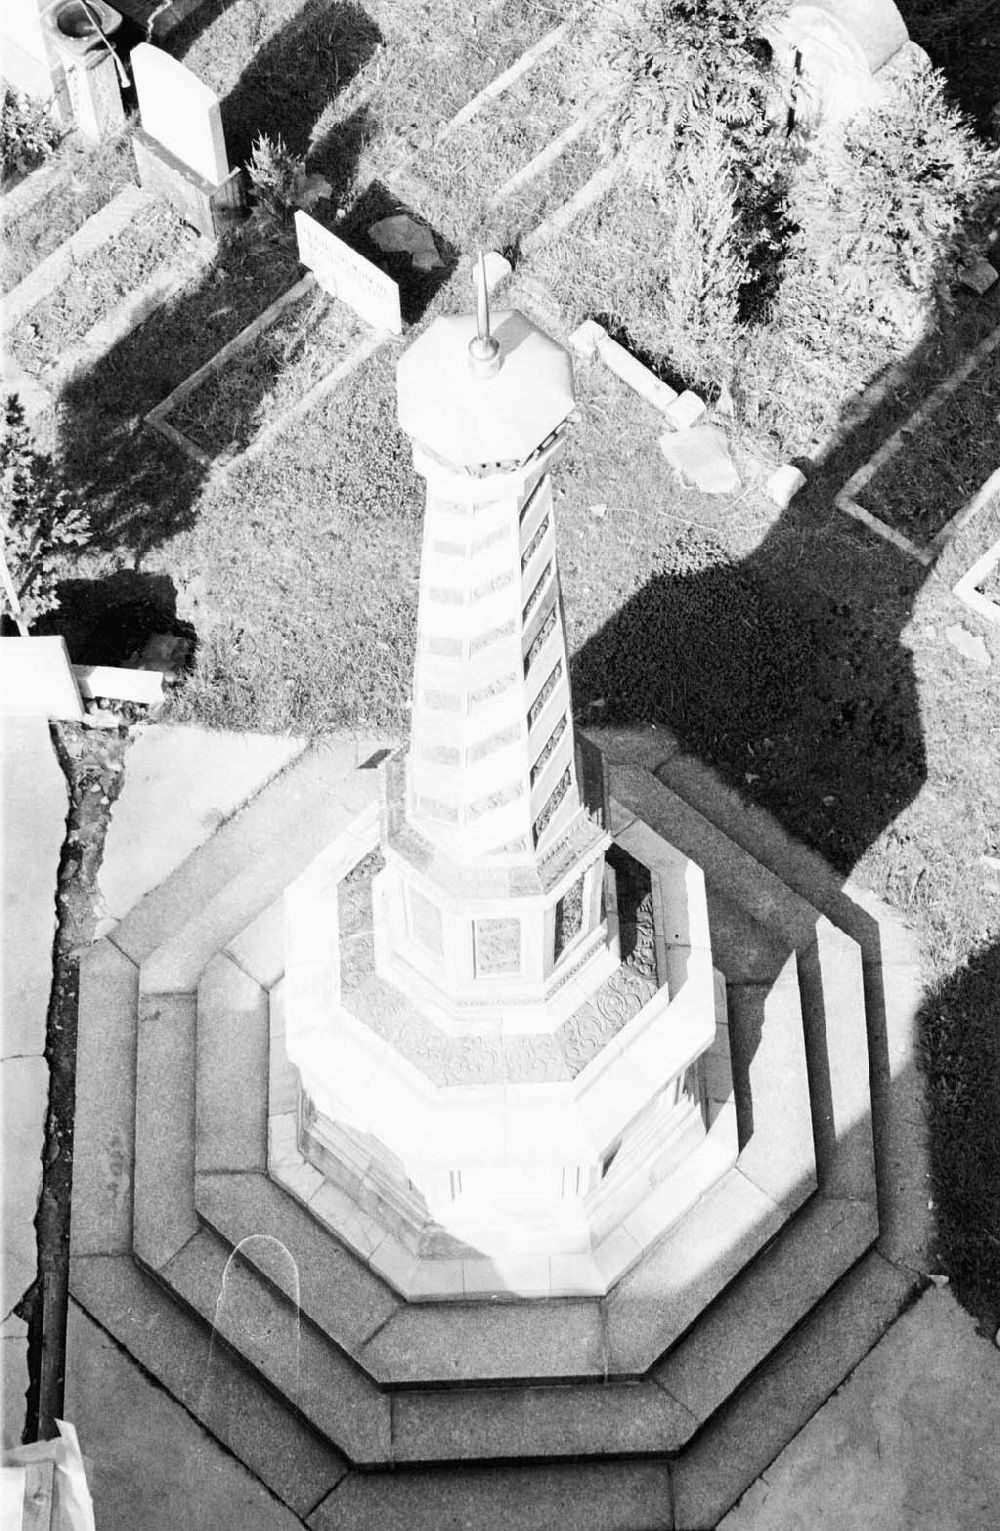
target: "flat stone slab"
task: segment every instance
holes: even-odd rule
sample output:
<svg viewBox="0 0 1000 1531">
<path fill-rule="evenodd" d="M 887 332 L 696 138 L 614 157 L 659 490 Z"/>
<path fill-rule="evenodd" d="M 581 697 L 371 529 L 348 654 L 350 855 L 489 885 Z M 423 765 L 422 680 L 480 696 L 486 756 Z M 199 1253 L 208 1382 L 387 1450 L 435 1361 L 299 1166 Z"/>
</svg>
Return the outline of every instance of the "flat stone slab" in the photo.
<svg viewBox="0 0 1000 1531">
<path fill-rule="evenodd" d="M 174 1302 L 160 1286 L 138 1268 L 130 1256 L 78 1258 L 71 1263 L 71 1290 L 80 1305 L 138 1364 L 144 1373 L 156 1378 L 171 1396 L 292 1510 L 302 1518 L 343 1478 L 348 1466 L 342 1454 L 318 1438 L 226 1346 L 213 1343 L 210 1328 Z M 138 1523 L 134 1519 L 123 1522 L 122 1531 L 129 1531 Z"/>
<path fill-rule="evenodd" d="M 375 1480 L 352 1474 L 308 1518 L 312 1531 L 474 1531 L 603 1531 L 668 1531 L 671 1522 L 669 1469 L 666 1464 L 639 1462 L 453 1469 L 449 1471 L 398 1471 Z"/>
<path fill-rule="evenodd" d="M 2 1006 L 2 1057 L 41 1056 L 45 1048 L 46 1020 L 52 976 L 52 951 L 56 920 L 56 879 L 65 832 L 68 801 L 67 784 L 52 747 L 47 720 L 39 718 L 7 718 L 0 733 L 0 773 L 2 777 L 2 834 L 4 851 L 2 881 Z"/>
<path fill-rule="evenodd" d="M 946 1290 L 930 1289 L 895 1323 L 844 1384 L 766 1470 L 720 1524 L 719 1531 L 791 1531 L 799 1526 L 814 1531 L 852 1531 L 863 1522 L 868 1531 L 981 1531 L 994 1523 L 1000 1498 L 1000 1349 L 977 1334 L 974 1323 Z"/>
<path fill-rule="evenodd" d="M 107 916 L 120 920 L 146 892 L 157 886 L 228 818 L 305 749 L 305 740 L 277 736 L 218 732 L 190 726 L 151 725 L 138 735 L 125 757 L 125 777 L 121 793 L 113 805 L 98 885 Z"/>
<path fill-rule="evenodd" d="M 160 1386 L 151 1380 L 76 1303 L 69 1306 L 66 1365 L 65 1417 L 75 1425 L 84 1454 L 97 1525 L 104 1531 L 178 1531 L 218 1531 L 222 1527 L 239 1527 L 241 1531 L 296 1531 L 302 1522 L 202 1427 Z"/>
<path fill-rule="evenodd" d="M 49 1068 L 44 1057 L 5 1059 L 2 1064 L 2 1127 L 0 1131 L 3 1153 L 2 1210 L 2 1315 L 5 1319 L 37 1276 L 37 1246 L 34 1222 L 42 1186 L 42 1162 L 45 1122 L 48 1104 Z"/>
<path fill-rule="evenodd" d="M 0 1353 L 0 1385 L 3 1399 L 2 1422 L 2 1449 L 6 1450 L 20 1445 L 26 1414 L 26 1395 L 29 1383 L 27 1324 L 12 1314 L 4 1320 L 0 1334 L 2 1349 Z"/>
</svg>

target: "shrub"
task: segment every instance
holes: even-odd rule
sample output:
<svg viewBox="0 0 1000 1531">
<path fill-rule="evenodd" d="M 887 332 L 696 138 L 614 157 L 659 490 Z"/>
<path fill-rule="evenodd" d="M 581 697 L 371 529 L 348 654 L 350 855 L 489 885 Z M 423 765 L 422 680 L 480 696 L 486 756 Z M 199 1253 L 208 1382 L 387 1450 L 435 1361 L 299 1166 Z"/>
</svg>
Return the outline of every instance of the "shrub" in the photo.
<svg viewBox="0 0 1000 1531">
<path fill-rule="evenodd" d="M 610 78 L 616 101 L 611 120 L 612 147 L 622 150 L 633 175 L 665 209 L 663 259 L 665 348 L 685 380 L 705 383 L 727 377 L 740 323 L 765 319 L 778 282 L 789 227 L 785 211 L 786 179 L 790 152 L 762 31 L 779 7 L 775 0 L 611 0 L 598 26 L 601 79 Z"/>
<path fill-rule="evenodd" d="M 608 77 L 619 101 L 614 128 L 621 143 L 646 175 L 662 184 L 689 143 L 704 135 L 711 118 L 721 119 L 727 127 L 735 150 L 753 161 L 771 132 L 770 110 L 773 87 L 768 63 L 770 48 L 761 40 L 767 21 L 782 8 L 778 0 L 613 0 L 604 10 L 596 35 L 601 55 L 601 80 L 606 89 Z"/>
<path fill-rule="evenodd" d="M 60 486 L 50 455 L 38 453 L 33 447 L 19 398 L 11 394 L 5 402 L 3 434 L 0 438 L 0 486 L 4 500 L 0 512 L 6 565 L 20 610 L 20 620 L 28 625 L 59 605 L 57 589 L 61 561 L 66 552 L 87 542 L 90 536 L 87 513 L 78 500 Z M 3 593 L 3 610 L 16 617 L 6 587 Z"/>
<path fill-rule="evenodd" d="M 16 174 L 23 174 L 35 168 L 50 155 L 60 138 L 60 130 L 51 117 L 48 105 L 5 86 L 0 114 L 0 180 L 5 180 Z"/>
<path fill-rule="evenodd" d="M 251 216 L 251 224 L 263 237 L 278 240 L 286 239 L 296 209 L 310 211 L 320 199 L 331 196 L 331 183 L 321 175 L 307 172 L 304 157 L 296 155 L 287 149 L 280 134 L 273 140 L 266 134 L 260 134 L 254 143 L 248 169 L 255 204 Z"/>
<path fill-rule="evenodd" d="M 799 227 L 799 259 L 847 294 L 872 325 L 896 333 L 903 342 L 910 340 L 913 317 L 929 317 L 936 306 L 949 310 L 958 268 L 990 228 L 1000 204 L 1000 152 L 979 142 L 962 113 L 949 102 L 944 76 L 923 60 L 890 81 L 880 102 L 836 132 L 819 137 L 801 166 L 792 191 L 792 209 Z"/>
<path fill-rule="evenodd" d="M 739 303 L 740 288 L 749 280 L 749 268 L 740 248 L 738 215 L 736 210 L 737 180 L 733 155 L 721 126 L 715 120 L 684 157 L 684 168 L 668 219 L 663 255 L 663 286 L 660 310 L 669 340 L 671 362 L 686 382 L 698 386 L 710 386 L 730 379 L 740 338 Z"/>
</svg>

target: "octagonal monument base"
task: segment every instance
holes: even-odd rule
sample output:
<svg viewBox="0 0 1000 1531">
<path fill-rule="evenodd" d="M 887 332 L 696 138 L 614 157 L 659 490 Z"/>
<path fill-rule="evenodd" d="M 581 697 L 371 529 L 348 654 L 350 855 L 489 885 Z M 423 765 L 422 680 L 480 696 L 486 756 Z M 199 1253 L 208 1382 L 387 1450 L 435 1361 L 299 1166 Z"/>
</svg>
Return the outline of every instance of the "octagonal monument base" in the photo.
<svg viewBox="0 0 1000 1531">
<path fill-rule="evenodd" d="M 698 868 L 652 830 L 638 855 L 617 848 L 608 853 L 607 914 L 621 940 L 621 960 L 603 981 L 579 992 L 565 1022 L 553 1032 L 456 1036 L 441 1028 L 419 997 L 404 993 L 379 972 L 379 825 L 375 806 L 359 816 L 285 893 L 286 971 L 280 994 L 273 997 L 268 1172 L 359 1254 L 411 1300 L 604 1294 L 735 1162 L 738 1151 L 723 978 L 712 968 L 703 877 Z"/>
<path fill-rule="evenodd" d="M 836 876 L 689 757 L 661 729 L 639 738 L 606 736 L 616 837 L 631 854 L 657 827 L 705 870 L 715 965 L 725 974 L 740 1158 L 603 1298 L 445 1304 L 402 1301 L 379 1271 L 378 1249 L 365 1261 L 320 1222 L 333 1187 L 307 1162 L 292 1196 L 267 1173 L 269 1010 L 272 1057 L 282 1051 L 283 892 L 375 795 L 372 771 L 345 772 L 342 753 L 324 743 L 248 805 L 87 955 L 81 965 L 71 1283 L 74 1300 L 315 1531 L 383 1531 L 388 1524 L 440 1526 L 443 1507 L 485 1531 L 544 1525 L 552 1531 L 701 1531 L 715 1523 L 879 1337 L 918 1285 L 926 1259 L 927 1194 L 913 1059 L 916 957 L 906 932 L 887 908 Z M 294 1131 L 295 1080 L 284 1105 Z M 289 1072 L 274 1067 L 271 1086 L 286 1087 Z"/>
</svg>

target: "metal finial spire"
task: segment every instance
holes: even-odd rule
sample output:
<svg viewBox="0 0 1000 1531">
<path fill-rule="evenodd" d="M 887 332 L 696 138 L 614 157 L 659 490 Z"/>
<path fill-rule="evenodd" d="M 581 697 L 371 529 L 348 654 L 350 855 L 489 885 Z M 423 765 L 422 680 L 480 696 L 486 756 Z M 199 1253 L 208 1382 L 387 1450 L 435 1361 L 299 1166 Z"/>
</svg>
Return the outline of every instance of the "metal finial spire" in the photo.
<svg viewBox="0 0 1000 1531">
<path fill-rule="evenodd" d="M 498 341 L 490 333 L 489 299 L 484 256 L 480 250 L 477 271 L 477 335 L 469 344 L 469 357 L 470 365 L 475 374 L 481 377 L 494 376 L 502 364 L 502 357 Z"/>
</svg>

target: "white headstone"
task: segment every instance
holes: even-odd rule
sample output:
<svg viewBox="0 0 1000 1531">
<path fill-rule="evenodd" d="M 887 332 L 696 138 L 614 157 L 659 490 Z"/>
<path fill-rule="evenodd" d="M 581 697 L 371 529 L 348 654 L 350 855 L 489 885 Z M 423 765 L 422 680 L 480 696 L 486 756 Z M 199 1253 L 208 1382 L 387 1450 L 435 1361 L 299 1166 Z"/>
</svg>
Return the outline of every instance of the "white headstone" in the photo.
<svg viewBox="0 0 1000 1531">
<path fill-rule="evenodd" d="M 300 261 L 313 271 L 321 288 L 346 303 L 362 318 L 377 327 L 401 334 L 402 326 L 398 286 L 390 277 L 303 211 L 299 210 L 294 214 Z"/>
<path fill-rule="evenodd" d="M 132 50 L 131 59 L 143 131 L 213 187 L 226 180 L 229 170 L 218 96 L 186 67 L 159 48 L 147 43 L 140 43 Z"/>
</svg>

